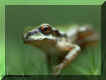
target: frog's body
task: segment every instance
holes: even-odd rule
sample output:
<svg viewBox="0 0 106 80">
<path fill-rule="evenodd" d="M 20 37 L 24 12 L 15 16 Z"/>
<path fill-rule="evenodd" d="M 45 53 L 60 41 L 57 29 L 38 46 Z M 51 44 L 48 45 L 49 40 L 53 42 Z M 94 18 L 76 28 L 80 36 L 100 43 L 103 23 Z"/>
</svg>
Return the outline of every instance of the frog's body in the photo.
<svg viewBox="0 0 106 80">
<path fill-rule="evenodd" d="M 54 69 L 54 74 L 59 74 L 63 68 L 69 64 L 77 55 L 81 50 L 81 49 L 85 47 L 85 45 L 96 42 L 98 40 L 97 37 L 92 29 L 88 27 L 82 27 L 73 29 L 66 33 L 62 32 L 59 31 L 52 27 L 50 26 L 52 25 L 46 24 L 41 24 L 39 28 L 35 29 L 32 30 L 26 33 L 24 33 L 24 42 L 27 44 L 29 44 L 39 48 L 45 52 L 47 56 L 48 60 L 49 64 L 50 63 L 51 57 L 58 57 L 58 61 L 57 59 L 58 64 Z"/>
</svg>

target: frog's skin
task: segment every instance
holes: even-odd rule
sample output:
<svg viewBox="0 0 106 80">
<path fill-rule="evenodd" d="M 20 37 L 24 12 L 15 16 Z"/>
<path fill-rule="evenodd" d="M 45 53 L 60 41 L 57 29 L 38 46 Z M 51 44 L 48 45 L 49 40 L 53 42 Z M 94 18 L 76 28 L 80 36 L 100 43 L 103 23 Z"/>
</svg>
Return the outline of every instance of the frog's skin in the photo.
<svg viewBox="0 0 106 80">
<path fill-rule="evenodd" d="M 47 64 L 50 64 L 51 57 L 58 57 L 58 62 L 57 60 L 58 64 L 53 68 L 53 74 L 56 75 L 60 74 L 61 70 L 69 64 L 71 64 L 71 63 L 83 48 L 85 48 L 86 45 L 94 43 L 98 40 L 97 37 L 98 36 L 94 34 L 96 33 L 91 29 L 93 28 L 88 27 L 84 26 L 86 27 L 82 27 L 72 28 L 74 29 L 67 31 L 69 32 L 62 32 L 56 29 L 49 24 L 42 24 L 37 28 L 33 29 L 25 33 L 24 34 L 24 43 L 27 44 L 40 48 L 46 55 L 48 59 L 47 59 L 49 63 Z"/>
</svg>

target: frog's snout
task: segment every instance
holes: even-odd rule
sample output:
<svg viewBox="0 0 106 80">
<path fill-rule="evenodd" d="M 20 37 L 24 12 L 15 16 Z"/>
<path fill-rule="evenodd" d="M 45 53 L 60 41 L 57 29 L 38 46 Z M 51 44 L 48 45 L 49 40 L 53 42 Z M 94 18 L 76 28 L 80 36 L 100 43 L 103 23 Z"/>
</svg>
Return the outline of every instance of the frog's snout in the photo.
<svg viewBox="0 0 106 80">
<path fill-rule="evenodd" d="M 22 38 L 23 38 L 24 43 L 28 42 L 29 41 L 29 37 L 33 34 L 30 32 L 26 32 L 28 33 L 24 33 Z"/>
<path fill-rule="evenodd" d="M 37 30 L 33 30 L 25 33 L 24 34 L 24 39 L 27 40 L 29 39 L 29 37 L 39 32 Z"/>
<path fill-rule="evenodd" d="M 22 38 L 25 44 L 27 42 L 29 37 L 28 38 L 29 34 L 25 33 L 24 33 L 22 37 Z"/>
<path fill-rule="evenodd" d="M 25 33 L 24 35 L 24 39 L 27 40 L 31 35 L 30 31 L 29 33 Z"/>
</svg>

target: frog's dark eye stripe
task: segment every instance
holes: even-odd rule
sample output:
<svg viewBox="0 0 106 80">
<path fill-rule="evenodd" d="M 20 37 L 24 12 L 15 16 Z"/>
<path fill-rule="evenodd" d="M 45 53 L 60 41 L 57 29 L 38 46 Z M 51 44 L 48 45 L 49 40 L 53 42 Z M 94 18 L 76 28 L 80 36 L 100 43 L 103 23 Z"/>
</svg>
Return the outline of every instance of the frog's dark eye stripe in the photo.
<svg viewBox="0 0 106 80">
<path fill-rule="evenodd" d="M 52 35 L 60 37 L 58 36 L 61 36 L 61 33 L 57 30 L 53 30 L 52 33 Z"/>
<path fill-rule="evenodd" d="M 40 29 L 39 27 L 40 32 L 46 35 L 49 35 L 52 31 L 52 27 L 51 29 L 50 25 L 48 25 L 44 24 L 46 25 L 41 25 Z"/>
<path fill-rule="evenodd" d="M 37 30 L 32 30 L 34 31 L 31 31 L 24 35 L 24 38 L 28 39 L 29 37 L 30 36 L 38 32 Z"/>
</svg>

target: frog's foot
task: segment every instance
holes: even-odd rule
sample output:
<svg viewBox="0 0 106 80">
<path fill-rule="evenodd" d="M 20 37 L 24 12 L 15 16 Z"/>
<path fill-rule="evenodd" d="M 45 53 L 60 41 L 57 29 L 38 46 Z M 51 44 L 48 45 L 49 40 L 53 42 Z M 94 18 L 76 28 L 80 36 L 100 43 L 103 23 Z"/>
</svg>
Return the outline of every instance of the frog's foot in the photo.
<svg viewBox="0 0 106 80">
<path fill-rule="evenodd" d="M 53 67 L 53 75 L 56 75 L 57 76 L 58 74 L 59 76 L 62 70 L 62 66 L 61 65 L 57 65 Z"/>
</svg>

